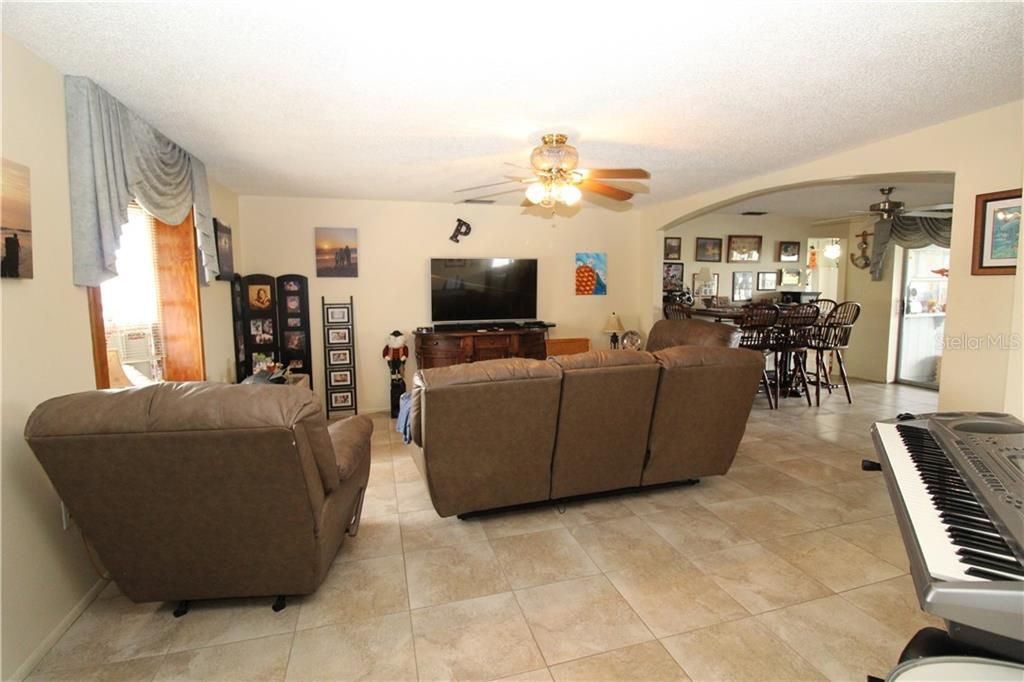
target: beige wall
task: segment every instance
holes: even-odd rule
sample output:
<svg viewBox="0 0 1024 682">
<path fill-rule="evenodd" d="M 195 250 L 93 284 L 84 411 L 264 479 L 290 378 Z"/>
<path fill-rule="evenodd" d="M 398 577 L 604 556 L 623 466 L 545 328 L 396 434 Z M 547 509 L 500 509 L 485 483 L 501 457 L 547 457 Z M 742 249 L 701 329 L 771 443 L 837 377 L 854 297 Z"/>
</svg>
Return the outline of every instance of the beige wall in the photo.
<svg viewBox="0 0 1024 682">
<path fill-rule="evenodd" d="M 98 580 L 87 561 L 77 529 L 63 531 L 58 499 L 43 471 L 24 442 L 22 432 L 28 414 L 39 402 L 56 395 L 95 387 L 85 290 L 72 285 L 67 159 L 62 75 L 13 41 L 3 39 L 3 157 L 30 168 L 34 279 L 0 281 L 2 304 L 2 355 L 5 359 L 2 377 L 2 606 L 2 678 L 8 680 L 62 622 Z"/>
<path fill-rule="evenodd" d="M 206 371 L 207 379 L 213 381 L 235 382 L 235 378 L 233 346 L 234 348 L 230 293 L 230 283 L 225 281 L 213 281 L 208 286 L 200 287 L 201 310 Z M 231 228 L 236 269 L 240 268 L 239 257 L 242 235 L 238 207 L 238 196 L 212 179 L 209 182 L 213 216 Z"/>
<path fill-rule="evenodd" d="M 322 392 L 323 367 L 320 296 L 336 302 L 355 296 L 359 399 L 362 412 L 388 408 L 388 374 L 381 352 L 392 329 L 406 331 L 411 355 L 413 347 L 412 329 L 430 323 L 428 271 L 430 257 L 526 257 L 539 259 L 539 318 L 556 323 L 552 337 L 590 337 L 595 347 L 607 347 L 607 338 L 599 332 L 609 312 L 619 312 L 627 329 L 638 329 L 646 336 L 649 327 L 640 325 L 636 303 L 642 295 L 635 216 L 588 207 L 572 218 L 545 219 L 522 214 L 522 209 L 510 207 L 242 196 L 240 200 L 240 218 L 245 227 L 243 254 L 245 274 L 262 273 L 275 276 L 292 272 L 309 276 L 315 386 Z M 359 278 L 316 278 L 314 268 L 314 228 L 318 227 L 358 227 L 360 267 Z M 576 296 L 574 292 L 574 258 L 577 251 L 608 252 L 608 296 Z M 448 239 L 459 216 L 472 224 L 472 234 L 456 244 Z M 412 359 L 405 378 L 409 381 L 416 362 Z"/>
<path fill-rule="evenodd" d="M 901 292 L 900 283 L 901 258 L 891 254 L 887 268 L 881 281 L 872 281 L 869 270 L 852 267 L 846 268 L 846 300 L 860 302 L 862 308 L 851 339 L 851 346 L 844 354 L 848 372 L 850 376 L 878 382 L 894 381 L 898 330 L 898 300 Z M 871 233 L 875 230 L 871 219 L 852 219 L 845 224 L 848 235 L 849 248 L 855 250 L 859 239 L 856 235 L 866 230 Z"/>
<path fill-rule="evenodd" d="M 1022 177 L 1022 103 L 1018 101 L 792 167 L 644 209 L 641 217 L 649 238 L 641 240 L 643 262 L 660 263 L 661 229 L 669 228 L 693 216 L 741 198 L 762 194 L 783 187 L 818 183 L 824 180 L 905 172 L 938 171 L 955 173 L 954 205 L 948 312 L 945 329 L 948 337 L 966 335 L 974 338 L 1007 337 L 1013 317 L 1014 276 L 970 276 L 975 198 L 977 194 L 1018 187 Z M 976 349 L 948 349 L 944 354 L 941 379 L 940 406 L 944 409 L 1003 409 L 1007 396 L 1007 374 L 1010 351 L 991 345 Z M 659 272 L 648 270 L 646 315 L 653 315 L 660 292 Z"/>
</svg>

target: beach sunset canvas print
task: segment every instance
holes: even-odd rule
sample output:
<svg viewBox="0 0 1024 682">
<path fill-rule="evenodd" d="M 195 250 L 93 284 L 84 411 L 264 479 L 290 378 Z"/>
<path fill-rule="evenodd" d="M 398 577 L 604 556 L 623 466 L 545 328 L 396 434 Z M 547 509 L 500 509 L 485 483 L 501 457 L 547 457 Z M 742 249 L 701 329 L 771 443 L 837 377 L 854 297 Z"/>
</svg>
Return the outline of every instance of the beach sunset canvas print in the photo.
<svg viewBox="0 0 1024 682">
<path fill-rule="evenodd" d="M 29 168 L 4 158 L 2 164 L 2 196 L 0 196 L 0 226 L 2 234 L 2 266 L 0 266 L 0 276 L 7 278 L 33 278 L 30 179 Z"/>
</svg>

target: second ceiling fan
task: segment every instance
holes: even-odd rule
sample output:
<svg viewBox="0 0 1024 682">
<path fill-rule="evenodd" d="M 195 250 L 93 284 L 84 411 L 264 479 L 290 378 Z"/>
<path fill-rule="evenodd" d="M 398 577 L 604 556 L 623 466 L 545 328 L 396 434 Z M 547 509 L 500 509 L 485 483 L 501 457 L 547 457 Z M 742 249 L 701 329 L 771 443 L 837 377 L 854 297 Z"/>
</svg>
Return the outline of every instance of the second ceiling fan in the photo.
<svg viewBox="0 0 1024 682">
<path fill-rule="evenodd" d="M 579 154 L 575 147 L 567 143 L 567 136 L 559 133 L 543 135 L 541 144 L 532 150 L 530 160 L 533 177 L 514 178 L 501 182 L 458 190 L 462 192 L 514 182 L 527 185 L 522 206 L 538 205 L 547 208 L 552 208 L 559 203 L 572 207 L 580 201 L 583 192 L 595 193 L 617 201 L 627 201 L 633 197 L 634 193 L 599 181 L 606 179 L 650 179 L 650 172 L 639 168 L 605 169 L 578 169 Z"/>
<path fill-rule="evenodd" d="M 953 206 L 951 203 L 938 204 L 917 207 L 912 209 L 905 208 L 904 202 L 889 198 L 896 188 L 892 187 L 883 187 L 878 190 L 882 195 L 882 201 L 870 205 L 867 211 L 855 210 L 850 213 L 871 214 L 877 215 L 884 220 L 890 220 L 895 216 L 918 217 L 945 219 L 951 218 Z"/>
</svg>

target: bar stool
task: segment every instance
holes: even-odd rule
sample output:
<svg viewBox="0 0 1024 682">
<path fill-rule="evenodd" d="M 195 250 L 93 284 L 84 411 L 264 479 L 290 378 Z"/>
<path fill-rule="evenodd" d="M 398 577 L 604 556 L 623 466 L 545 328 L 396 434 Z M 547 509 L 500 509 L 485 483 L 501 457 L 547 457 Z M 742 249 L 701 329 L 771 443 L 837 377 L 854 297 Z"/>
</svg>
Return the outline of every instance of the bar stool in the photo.
<svg viewBox="0 0 1024 682">
<path fill-rule="evenodd" d="M 860 304 L 853 302 L 844 302 L 829 313 L 824 322 L 813 329 L 808 342 L 808 348 L 817 351 L 815 374 L 816 378 L 816 402 L 820 407 L 820 387 L 823 375 L 829 393 L 831 393 L 831 380 L 824 359 L 824 353 L 833 352 L 839 366 L 843 385 L 849 404 L 853 402 L 842 352 L 848 348 L 853 326 L 862 310 Z"/>
</svg>

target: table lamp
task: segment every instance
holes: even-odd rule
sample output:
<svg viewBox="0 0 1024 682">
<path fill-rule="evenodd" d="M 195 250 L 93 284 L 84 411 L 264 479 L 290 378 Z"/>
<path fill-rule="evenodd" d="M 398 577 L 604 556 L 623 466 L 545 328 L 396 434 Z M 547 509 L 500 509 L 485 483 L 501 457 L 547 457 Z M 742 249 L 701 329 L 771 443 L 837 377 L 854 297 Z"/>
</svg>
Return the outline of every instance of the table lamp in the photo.
<svg viewBox="0 0 1024 682">
<path fill-rule="evenodd" d="M 610 333 L 610 349 L 616 349 L 619 347 L 619 338 L 618 334 L 625 331 L 621 321 L 613 311 L 607 320 L 604 326 L 604 333 Z"/>
<path fill-rule="evenodd" d="M 709 308 L 713 306 L 714 302 L 714 298 L 707 293 L 710 285 L 713 283 L 713 276 L 707 266 L 703 266 L 694 277 L 695 281 L 695 286 L 698 290 L 694 291 L 694 295 L 700 297 L 705 308 Z"/>
</svg>

